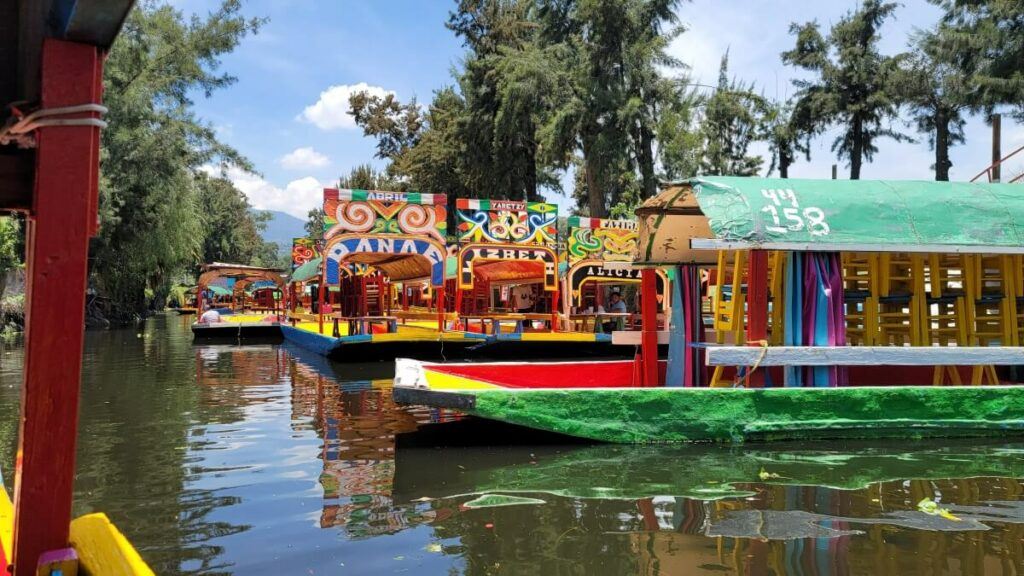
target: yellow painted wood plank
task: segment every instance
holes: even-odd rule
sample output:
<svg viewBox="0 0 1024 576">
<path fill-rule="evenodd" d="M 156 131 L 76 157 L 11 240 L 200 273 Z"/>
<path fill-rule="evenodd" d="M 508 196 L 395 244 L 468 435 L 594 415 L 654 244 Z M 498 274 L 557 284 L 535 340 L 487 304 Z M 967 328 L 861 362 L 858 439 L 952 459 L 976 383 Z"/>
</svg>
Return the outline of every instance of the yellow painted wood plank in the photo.
<svg viewBox="0 0 1024 576">
<path fill-rule="evenodd" d="M 86 575 L 103 576 L 155 576 L 153 572 L 130 543 L 103 513 L 96 513 L 80 517 L 72 521 L 70 527 L 70 541 L 79 556 L 81 568 Z"/>
<path fill-rule="evenodd" d="M 594 342 L 596 339 L 594 334 L 577 332 L 528 332 L 522 334 L 520 340 L 525 341 L 567 342 Z"/>
<path fill-rule="evenodd" d="M 426 370 L 425 375 L 429 386 L 431 390 L 468 390 L 497 389 L 502 387 L 492 384 L 486 383 L 471 379 L 459 376 Z"/>
<path fill-rule="evenodd" d="M 14 508 L 11 500 L 7 493 L 6 489 L 0 483 L 0 544 L 4 552 L 5 557 L 9 560 L 13 554 L 13 534 Z"/>
</svg>

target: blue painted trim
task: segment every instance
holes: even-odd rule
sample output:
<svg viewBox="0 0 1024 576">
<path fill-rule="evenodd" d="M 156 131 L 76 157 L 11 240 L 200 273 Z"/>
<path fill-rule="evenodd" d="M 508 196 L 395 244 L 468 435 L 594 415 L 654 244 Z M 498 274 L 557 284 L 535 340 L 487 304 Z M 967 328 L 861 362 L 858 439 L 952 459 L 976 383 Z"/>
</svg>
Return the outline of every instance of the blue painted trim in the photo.
<svg viewBox="0 0 1024 576">
<path fill-rule="evenodd" d="M 665 381 L 665 385 L 669 387 L 684 387 L 685 356 L 688 352 L 686 338 L 686 326 L 684 316 L 683 281 L 683 274 L 679 266 L 673 267 L 677 279 L 670 284 L 671 296 L 671 313 L 668 358 Z"/>
<path fill-rule="evenodd" d="M 304 348 L 325 356 L 329 355 L 335 350 L 343 344 L 339 339 L 295 328 L 291 326 L 282 324 L 281 329 L 286 340 L 290 341 Z"/>
</svg>

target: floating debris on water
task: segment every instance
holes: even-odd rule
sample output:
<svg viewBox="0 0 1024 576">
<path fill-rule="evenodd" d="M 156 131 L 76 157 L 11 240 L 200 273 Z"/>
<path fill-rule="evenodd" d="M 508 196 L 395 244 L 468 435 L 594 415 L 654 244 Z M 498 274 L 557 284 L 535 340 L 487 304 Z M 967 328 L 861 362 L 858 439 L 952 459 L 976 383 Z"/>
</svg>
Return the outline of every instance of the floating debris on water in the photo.
<svg viewBox="0 0 1024 576">
<path fill-rule="evenodd" d="M 544 500 L 532 498 L 507 495 L 497 494 L 485 494 L 462 505 L 466 508 L 474 509 L 518 505 L 534 505 L 547 504 Z"/>
</svg>

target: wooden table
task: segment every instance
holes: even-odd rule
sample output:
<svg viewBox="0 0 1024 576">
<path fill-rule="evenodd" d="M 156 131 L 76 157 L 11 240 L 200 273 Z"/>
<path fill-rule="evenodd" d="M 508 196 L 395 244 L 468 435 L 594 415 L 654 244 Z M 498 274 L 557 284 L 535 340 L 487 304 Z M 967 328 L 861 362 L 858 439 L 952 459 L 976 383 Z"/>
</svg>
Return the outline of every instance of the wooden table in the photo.
<svg viewBox="0 0 1024 576">
<path fill-rule="evenodd" d="M 619 320 L 626 321 L 632 318 L 633 313 L 601 312 L 593 313 L 579 313 L 570 315 L 570 321 L 573 325 L 573 330 L 581 332 L 585 332 L 604 333 L 603 324 L 602 320 Z M 592 324 L 588 329 L 588 321 Z"/>
<path fill-rule="evenodd" d="M 501 333 L 501 322 L 515 322 L 515 327 L 512 333 L 522 333 L 525 328 L 525 323 L 536 321 L 543 321 L 550 324 L 551 318 L 551 314 L 528 313 L 520 314 L 498 313 L 496 314 L 486 313 L 480 314 L 460 314 L 460 318 L 465 324 L 468 331 L 470 321 L 479 321 L 483 328 L 484 333 L 492 334 L 496 335 Z M 489 322 L 490 330 L 486 329 Z"/>
<path fill-rule="evenodd" d="M 348 328 L 348 335 L 365 335 L 372 334 L 372 326 L 375 324 L 386 324 L 388 333 L 393 333 L 397 332 L 398 317 L 392 316 L 360 316 L 350 317 L 344 316 L 340 313 L 331 314 L 334 323 L 333 332 L 334 337 L 340 337 L 339 321 L 343 321 L 347 322 Z"/>
</svg>

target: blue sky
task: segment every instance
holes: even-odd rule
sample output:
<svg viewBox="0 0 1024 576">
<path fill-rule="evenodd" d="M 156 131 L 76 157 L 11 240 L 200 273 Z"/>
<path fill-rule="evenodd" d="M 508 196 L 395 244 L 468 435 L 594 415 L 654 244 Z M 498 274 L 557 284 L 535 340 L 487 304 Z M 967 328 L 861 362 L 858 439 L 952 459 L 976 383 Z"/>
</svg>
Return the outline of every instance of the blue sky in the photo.
<svg viewBox="0 0 1024 576">
<path fill-rule="evenodd" d="M 360 163 L 383 164 L 374 158 L 374 140 L 363 137 L 347 115 L 347 95 L 354 89 L 396 93 L 403 101 L 414 96 L 427 103 L 435 89 L 452 83 L 452 69 L 459 66 L 464 49 L 444 24 L 455 0 L 331 0 L 250 0 L 245 3 L 245 14 L 270 18 L 268 24 L 223 60 L 223 69 L 238 77 L 238 83 L 207 98 L 197 97 L 196 112 L 218 129 L 221 138 L 251 159 L 260 174 L 229 174 L 257 208 L 281 210 L 303 218 L 308 210 L 320 204 L 321 189 Z M 705 83 L 715 83 L 721 55 L 729 49 L 731 74 L 757 85 L 766 95 L 783 97 L 795 91 L 789 81 L 801 73 L 780 63 L 779 53 L 791 47 L 790 22 L 817 19 L 825 28 L 859 3 L 853 0 L 821 0 L 811 3 L 788 0 L 695 0 L 680 7 L 679 18 L 689 29 L 671 45 L 671 53 L 691 66 L 691 75 Z M 930 179 L 933 156 L 924 137 L 918 145 L 882 142 L 875 162 L 864 166 L 863 178 Z M 905 49 L 908 34 L 916 27 L 928 27 L 936 21 L 940 11 L 923 0 L 907 0 L 883 30 L 882 50 L 891 53 Z M 967 180 L 989 164 L 989 128 L 976 117 L 967 126 L 967 144 L 953 149 L 952 179 Z M 835 160 L 829 149 L 833 136 L 826 135 L 813 142 L 811 162 L 801 161 L 792 167 L 790 177 L 828 177 Z M 1024 145 L 1024 128 L 1003 117 L 1003 151 Z M 172 0 L 172 4 L 187 12 L 206 13 L 214 4 L 213 0 Z M 566 198 L 550 197 L 566 212 L 571 203 Z M 896 128 L 914 136 L 912 128 L 896 124 Z"/>
</svg>

